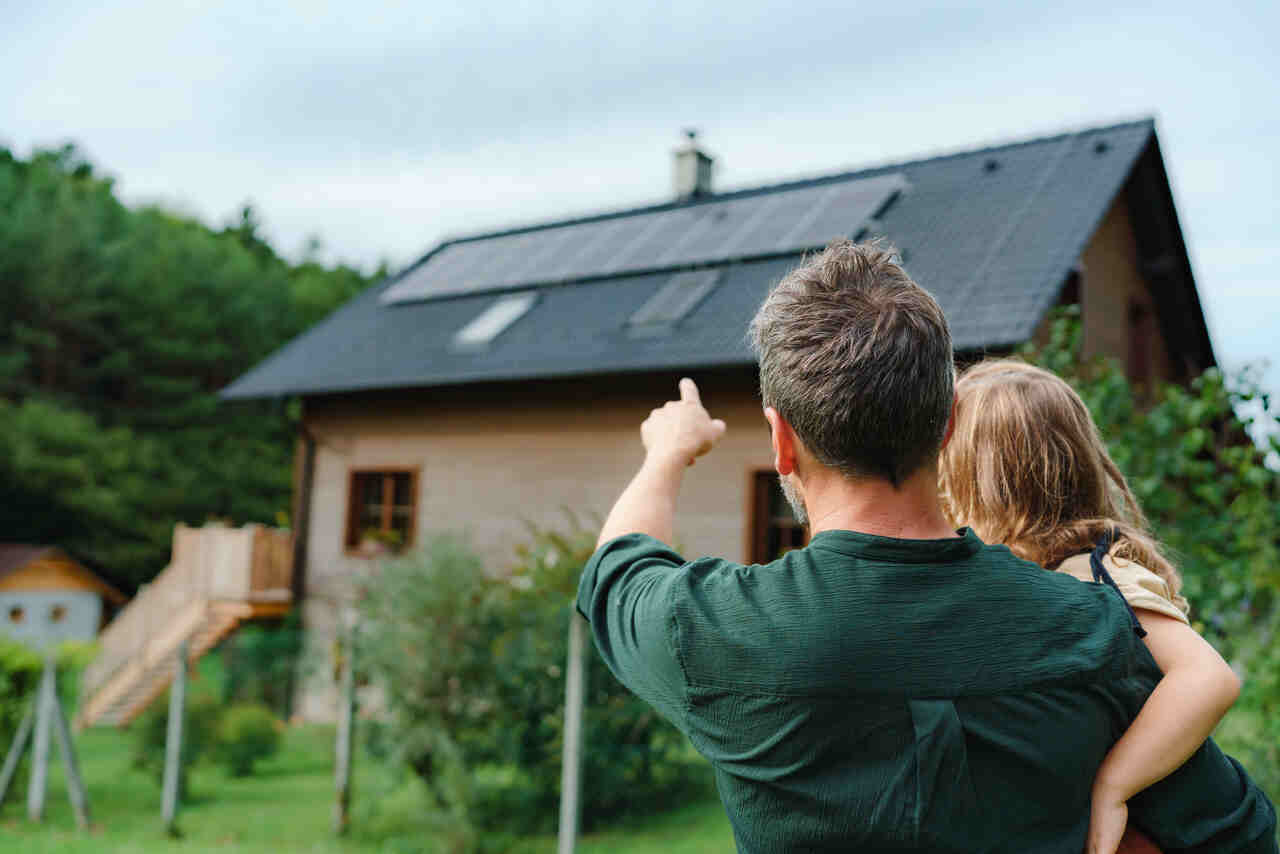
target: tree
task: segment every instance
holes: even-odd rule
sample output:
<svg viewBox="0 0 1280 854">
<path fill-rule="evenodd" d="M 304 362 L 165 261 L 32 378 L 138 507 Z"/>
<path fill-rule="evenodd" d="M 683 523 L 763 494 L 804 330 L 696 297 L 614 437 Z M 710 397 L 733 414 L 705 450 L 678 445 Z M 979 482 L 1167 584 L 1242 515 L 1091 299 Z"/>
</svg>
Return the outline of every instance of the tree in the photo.
<svg viewBox="0 0 1280 854">
<path fill-rule="evenodd" d="M 219 403 L 218 390 L 369 284 L 365 276 L 347 267 L 327 268 L 312 260 L 294 266 L 280 258 L 260 235 L 261 225 L 251 205 L 244 206 L 237 223 L 220 231 L 157 207 L 127 208 L 115 196 L 111 180 L 99 176 L 71 145 L 20 160 L 0 148 L 0 402 L 9 416 L 0 421 L 0 446 L 11 452 L 0 464 L 0 494 L 6 539 L 58 543 L 97 566 L 126 586 L 148 580 L 164 567 L 174 523 L 201 524 L 210 518 L 276 523 L 289 505 L 291 452 L 297 409 L 282 402 Z"/>
</svg>

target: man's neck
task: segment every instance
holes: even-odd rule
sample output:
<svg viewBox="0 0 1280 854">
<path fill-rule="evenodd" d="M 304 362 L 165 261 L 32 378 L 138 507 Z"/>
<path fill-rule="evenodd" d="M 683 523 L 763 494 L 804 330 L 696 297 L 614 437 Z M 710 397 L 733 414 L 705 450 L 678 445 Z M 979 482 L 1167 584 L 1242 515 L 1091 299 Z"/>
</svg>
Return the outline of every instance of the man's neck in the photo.
<svg viewBox="0 0 1280 854">
<path fill-rule="evenodd" d="M 886 480 L 878 478 L 848 478 L 833 470 L 811 464 L 812 474 L 802 480 L 811 535 L 826 530 L 847 530 L 900 539 L 941 539 L 955 537 L 955 532 L 942 511 L 937 490 L 937 474 L 934 466 L 924 466 L 896 488 Z"/>
</svg>

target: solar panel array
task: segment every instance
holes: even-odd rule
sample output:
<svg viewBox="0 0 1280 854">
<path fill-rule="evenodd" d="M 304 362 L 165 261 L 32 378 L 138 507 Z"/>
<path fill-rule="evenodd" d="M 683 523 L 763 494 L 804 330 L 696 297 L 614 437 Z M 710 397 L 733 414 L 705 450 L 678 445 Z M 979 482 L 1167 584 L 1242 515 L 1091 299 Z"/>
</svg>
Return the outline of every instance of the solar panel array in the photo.
<svg viewBox="0 0 1280 854">
<path fill-rule="evenodd" d="M 854 237 L 889 200 L 907 185 L 900 173 L 733 198 L 651 212 L 557 226 L 449 244 L 380 295 L 385 304 L 646 271 L 669 269 L 791 252 L 823 246 L 835 237 Z"/>
</svg>

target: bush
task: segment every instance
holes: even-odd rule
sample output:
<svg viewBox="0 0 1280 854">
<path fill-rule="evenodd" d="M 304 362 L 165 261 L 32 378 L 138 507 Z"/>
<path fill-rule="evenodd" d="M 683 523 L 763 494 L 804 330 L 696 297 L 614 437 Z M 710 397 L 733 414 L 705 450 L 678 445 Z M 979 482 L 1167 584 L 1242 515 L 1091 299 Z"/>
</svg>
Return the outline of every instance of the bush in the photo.
<svg viewBox="0 0 1280 854">
<path fill-rule="evenodd" d="M 239 704 L 226 709 L 217 728 L 216 743 L 218 760 L 224 763 L 232 776 L 242 777 L 251 775 L 256 761 L 273 755 L 279 750 L 281 724 L 269 708 L 261 704 Z"/>
<path fill-rule="evenodd" d="M 43 657 L 39 650 L 0 634 L 0 757 L 7 753 L 23 717 L 32 707 L 43 672 Z M 58 647 L 55 654 L 58 677 L 57 685 L 64 712 L 69 718 L 73 717 L 80 673 L 87 662 L 92 659 L 94 646 L 81 642 L 66 642 Z M 20 772 L 11 785 L 11 791 L 20 789 L 26 779 Z"/>
<path fill-rule="evenodd" d="M 214 697 L 189 693 L 186 699 L 182 738 L 182 759 L 179 783 L 179 795 L 184 798 L 189 791 L 188 782 L 189 769 L 203 758 L 215 743 L 221 707 Z M 134 738 L 132 765 L 153 774 L 158 783 L 162 783 L 167 739 L 169 695 L 167 690 L 164 696 L 153 701 L 129 729 Z"/>
<path fill-rule="evenodd" d="M 218 649 L 224 666 L 223 703 L 257 703 L 266 705 L 284 720 L 290 716 L 292 696 L 302 648 L 300 609 L 294 608 L 278 624 L 270 626 L 250 625 L 241 628 Z"/>
<path fill-rule="evenodd" d="M 1079 310 L 1067 309 L 1053 321 L 1049 343 L 1038 351 L 1028 349 L 1023 355 L 1063 376 L 1077 389 L 1089 407 L 1112 454 L 1183 577 L 1195 627 L 1210 640 L 1245 679 L 1242 695 L 1218 732 L 1223 748 L 1237 755 L 1273 799 L 1280 798 L 1280 634 L 1280 475 L 1267 465 L 1267 455 L 1280 456 L 1280 416 L 1250 368 L 1230 377 L 1213 367 L 1186 387 L 1170 385 L 1135 390 L 1115 363 L 1106 362 L 1080 363 Z"/>
<path fill-rule="evenodd" d="M 29 647 L 0 634 L 0 755 L 7 753 L 24 715 L 30 710 L 41 676 L 42 662 L 38 653 Z M 21 770 L 11 786 L 12 791 L 21 791 L 26 782 Z"/>
<path fill-rule="evenodd" d="M 0 741 L 6 746 L 11 742 L 22 719 L 30 706 L 41 676 L 42 662 L 38 653 L 30 647 L 0 634 Z"/>
<path fill-rule="evenodd" d="M 420 552 L 386 562 L 367 585 L 358 658 L 383 687 L 390 716 L 377 740 L 417 774 L 429 795 L 419 800 L 452 827 L 470 826 L 484 832 L 454 836 L 499 845 L 503 835 L 547 832 L 555 829 L 559 792 L 568 619 L 578 576 L 594 547 L 595 534 L 574 524 L 567 532 L 533 530 L 530 542 L 518 551 L 519 564 L 508 579 L 491 579 L 484 574 L 481 561 L 462 538 L 446 534 L 429 538 Z M 593 651 L 589 653 L 588 702 L 582 819 L 585 830 L 629 812 L 645 813 L 673 803 L 693 787 L 705 790 L 710 772 L 693 756 L 685 738 L 620 685 Z"/>
</svg>

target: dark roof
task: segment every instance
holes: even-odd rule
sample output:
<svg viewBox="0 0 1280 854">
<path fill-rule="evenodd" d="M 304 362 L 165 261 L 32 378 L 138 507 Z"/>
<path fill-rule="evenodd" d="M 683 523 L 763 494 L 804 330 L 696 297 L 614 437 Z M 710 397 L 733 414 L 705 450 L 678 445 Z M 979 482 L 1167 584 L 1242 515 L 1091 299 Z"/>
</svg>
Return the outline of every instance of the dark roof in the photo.
<svg viewBox="0 0 1280 854">
<path fill-rule="evenodd" d="M 615 274 L 538 287 L 537 304 L 482 350 L 451 347 L 455 333 L 501 297 L 491 291 L 392 304 L 379 300 L 382 293 L 455 244 L 509 241 L 511 236 L 573 226 L 755 196 L 897 174 L 907 185 L 867 230 L 851 223 L 852 236 L 881 233 L 899 248 L 910 275 L 935 295 L 948 317 L 957 350 L 1002 349 L 1027 340 L 1055 301 L 1070 271 L 1144 151 L 1155 145 L 1154 122 L 1144 120 L 1017 143 L 669 204 L 446 241 L 407 270 L 368 289 L 233 383 L 222 394 L 231 399 L 582 375 L 747 365 L 754 362 L 745 337 L 747 323 L 772 285 L 804 256 L 797 252 L 720 263 L 721 281 L 668 335 L 638 336 L 628 331 L 627 319 L 672 277 L 671 270 Z"/>
<path fill-rule="evenodd" d="M 0 543 L 0 579 L 50 552 L 55 547 L 44 545 L 33 545 L 14 543 Z"/>
<path fill-rule="evenodd" d="M 47 557 L 57 557 L 69 561 L 98 587 L 101 593 L 115 604 L 123 604 L 128 598 L 114 586 L 57 546 L 14 543 L 0 543 L 0 579 L 38 560 Z"/>
</svg>

